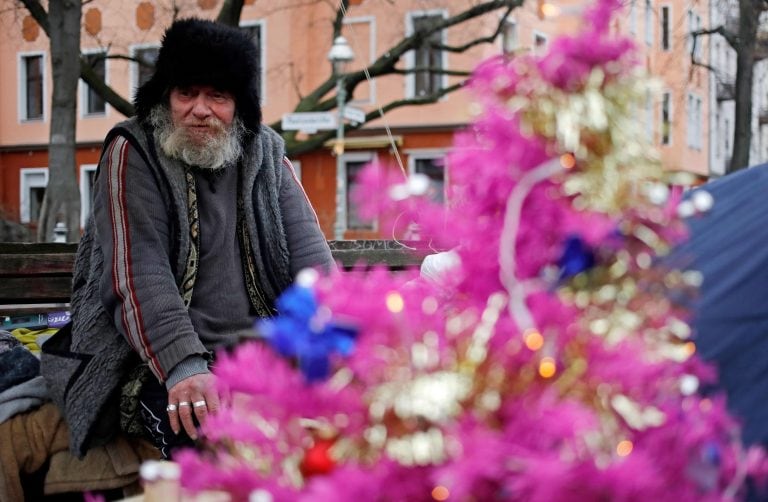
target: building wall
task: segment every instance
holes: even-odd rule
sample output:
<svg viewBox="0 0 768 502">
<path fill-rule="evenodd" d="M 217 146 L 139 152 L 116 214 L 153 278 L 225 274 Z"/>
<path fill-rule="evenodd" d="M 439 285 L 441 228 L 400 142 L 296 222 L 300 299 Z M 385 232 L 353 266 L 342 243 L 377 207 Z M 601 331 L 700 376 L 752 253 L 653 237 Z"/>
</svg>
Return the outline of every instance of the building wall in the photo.
<svg viewBox="0 0 768 502">
<path fill-rule="evenodd" d="M 19 214 L 19 169 L 33 165 L 44 166 L 50 116 L 51 79 L 47 37 L 28 17 L 25 10 L 0 8 L 0 164 L 2 168 L 0 205 L 17 218 Z M 266 40 L 263 51 L 265 70 L 262 101 L 265 123 L 278 123 L 283 114 L 293 109 L 298 100 L 331 76 L 331 67 L 326 58 L 330 45 L 333 5 L 327 2 L 301 3 L 302 8 L 288 8 L 285 3 L 251 1 L 246 1 L 241 20 L 243 25 L 258 24 Z M 222 1 L 184 0 L 154 2 L 94 0 L 83 7 L 82 52 L 107 50 L 110 55 L 131 55 L 134 48 L 158 44 L 163 30 L 172 20 L 172 4 L 177 5 L 179 18 L 194 15 L 211 18 L 218 12 Z M 362 68 L 409 31 L 409 12 L 443 12 L 447 15 L 467 7 L 463 1 L 401 1 L 393 9 L 390 1 L 366 0 L 350 7 L 343 30 L 357 56 L 351 70 Z M 379 130 L 383 127 L 428 129 L 464 123 L 469 119 L 471 97 L 459 91 L 415 112 L 413 108 L 397 110 L 369 124 L 368 129 Z M 327 233 L 331 231 L 335 209 L 335 159 L 328 148 L 296 159 L 301 166 L 303 182 Z M 23 120 L 18 109 L 21 93 L 20 56 L 41 53 L 45 58 L 43 118 L 39 120 Z M 350 104 L 367 112 L 406 96 L 407 78 L 395 76 L 379 78 L 359 86 Z M 98 116 L 79 115 L 77 125 L 78 159 L 87 164 L 92 161 L 88 153 L 104 136 L 108 129 L 125 117 L 107 104 L 106 113 Z M 123 59 L 107 59 L 107 82 L 122 96 L 130 98 L 134 92 L 136 65 Z M 464 55 L 446 54 L 448 67 L 470 71 L 481 58 L 500 52 L 500 45 L 475 49 Z M 489 18 L 447 32 L 445 42 L 455 45 L 465 42 L 468 36 L 490 28 L 496 18 Z M 444 150 L 451 144 L 452 134 L 439 133 L 434 146 Z M 458 77 L 447 77 L 447 86 L 456 81 Z M 383 158 L 392 156 L 385 148 Z"/>
<path fill-rule="evenodd" d="M 649 96 L 647 105 L 638 110 L 638 124 L 660 148 L 661 160 L 669 170 L 690 170 L 700 174 L 716 173 L 726 158 L 723 132 L 732 116 L 732 101 L 718 101 L 712 74 L 691 65 L 689 51 L 690 11 L 702 28 L 719 21 L 709 2 L 691 3 L 679 0 L 629 0 L 613 27 L 615 31 L 627 34 L 637 42 L 639 62 L 659 81 L 660 94 Z M 259 25 L 265 40 L 262 59 L 265 67 L 262 102 L 265 123 L 278 123 L 283 114 L 294 109 L 298 100 L 332 75 L 327 58 L 335 2 L 298 2 L 302 8 L 290 8 L 290 2 L 262 2 L 247 0 L 243 10 L 242 25 Z M 42 120 L 26 121 L 19 119 L 19 55 L 40 52 L 47 58 L 47 37 L 27 19 L 26 12 L 9 0 L 0 0 L 0 109 L 0 207 L 13 215 L 19 215 L 19 169 L 34 163 L 44 165 L 50 115 L 50 61 L 46 59 L 45 86 L 45 112 Z M 171 21 L 175 4 L 180 18 L 192 15 L 211 18 L 217 14 L 222 0 L 129 1 L 93 0 L 84 6 L 82 44 L 84 51 L 107 49 L 110 55 L 128 55 L 136 47 L 157 45 L 164 29 Z M 445 54 L 449 68 L 471 70 L 481 59 L 507 51 L 515 54 L 544 50 L 557 34 L 573 33 L 583 24 L 580 17 L 587 3 L 582 0 L 531 0 L 511 13 L 512 26 L 498 43 L 479 47 L 466 54 Z M 410 29 L 409 12 L 453 13 L 468 6 L 463 0 L 358 0 L 351 5 L 342 31 L 357 56 L 350 69 L 360 69 L 403 37 Z M 460 90 L 429 106 L 396 110 L 349 135 L 383 135 L 385 126 L 402 138 L 401 156 L 406 167 L 410 163 L 408 151 L 445 152 L 451 145 L 453 133 L 472 118 L 472 95 Z M 302 180 L 327 235 L 331 236 L 335 214 L 336 160 L 328 147 L 293 159 L 301 168 Z M 408 78 L 389 76 L 359 86 L 349 104 L 366 112 L 407 96 Z M 103 116 L 80 116 L 77 125 L 78 161 L 86 165 L 94 161 L 94 150 L 111 126 L 125 118 L 109 106 Z M 107 80 L 122 96 L 131 97 L 135 83 L 136 65 L 117 58 L 107 60 Z M 500 13 L 494 13 L 467 25 L 447 31 L 445 42 L 454 45 L 464 43 L 470 35 L 490 30 Z M 718 56 L 728 68 L 728 50 L 713 37 L 700 47 L 703 62 L 714 61 Z M 364 149 L 350 147 L 346 154 L 366 153 L 394 163 L 394 156 L 388 146 Z M 755 147 L 757 155 L 768 154 L 768 133 L 756 117 Z M 663 145 L 663 91 L 670 93 L 669 142 Z M 662 47 L 663 9 L 668 13 L 669 48 Z M 701 119 L 692 122 L 690 96 L 702 100 L 695 116 Z M 370 231 L 349 231 L 347 237 L 367 236 Z M 695 143 L 689 140 L 694 125 L 700 136 Z M 763 91 L 755 89 L 761 104 L 768 100 Z M 446 77 L 446 85 L 458 81 L 458 77 Z"/>
</svg>

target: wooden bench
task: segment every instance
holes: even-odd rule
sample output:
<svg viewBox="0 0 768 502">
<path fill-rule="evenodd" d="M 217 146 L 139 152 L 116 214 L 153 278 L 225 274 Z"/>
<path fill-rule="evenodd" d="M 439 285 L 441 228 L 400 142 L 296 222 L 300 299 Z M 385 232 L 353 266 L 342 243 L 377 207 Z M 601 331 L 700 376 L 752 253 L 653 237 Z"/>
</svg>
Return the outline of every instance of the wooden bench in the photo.
<svg viewBox="0 0 768 502">
<path fill-rule="evenodd" d="M 3 316 L 54 312 L 68 309 L 73 267 L 77 245 L 70 243 L 61 244 L 53 243 L 0 243 L 0 322 Z M 334 257 L 346 269 L 377 264 L 385 265 L 392 270 L 400 270 L 410 267 L 419 267 L 425 252 L 417 252 L 405 246 L 417 247 L 410 243 L 404 245 L 394 241 L 374 240 L 355 240 L 351 241 L 328 241 Z"/>
</svg>

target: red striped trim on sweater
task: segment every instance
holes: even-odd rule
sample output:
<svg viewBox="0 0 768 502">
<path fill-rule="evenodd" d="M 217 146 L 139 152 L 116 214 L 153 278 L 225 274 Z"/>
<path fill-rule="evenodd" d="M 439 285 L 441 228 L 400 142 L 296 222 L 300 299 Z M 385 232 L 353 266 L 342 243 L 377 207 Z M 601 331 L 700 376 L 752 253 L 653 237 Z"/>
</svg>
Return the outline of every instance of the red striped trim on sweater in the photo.
<svg viewBox="0 0 768 502">
<path fill-rule="evenodd" d="M 127 198 L 125 189 L 128 164 L 128 140 L 119 136 L 111 143 L 107 157 L 107 166 L 113 251 L 112 262 L 112 281 L 115 294 L 121 300 L 121 319 L 129 344 L 146 359 L 152 370 L 158 377 L 164 380 L 165 376 L 153 351 L 146 334 L 141 307 L 137 297 L 133 276 Z"/>
</svg>

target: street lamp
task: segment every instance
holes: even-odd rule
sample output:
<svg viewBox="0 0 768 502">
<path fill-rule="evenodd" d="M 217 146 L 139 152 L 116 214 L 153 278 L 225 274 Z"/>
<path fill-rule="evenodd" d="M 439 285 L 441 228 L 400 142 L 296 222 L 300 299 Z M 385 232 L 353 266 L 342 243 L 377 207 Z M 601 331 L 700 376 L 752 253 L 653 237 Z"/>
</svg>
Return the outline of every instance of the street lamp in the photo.
<svg viewBox="0 0 768 502">
<path fill-rule="evenodd" d="M 346 220 L 346 179 L 342 156 L 344 149 L 344 109 L 346 97 L 346 91 L 344 85 L 345 66 L 354 59 L 354 54 L 345 37 L 339 36 L 335 38 L 327 57 L 332 64 L 333 72 L 337 79 L 336 86 L 338 117 L 337 128 L 337 138 L 334 147 L 334 152 L 336 156 L 336 216 L 334 226 L 334 240 L 343 240 Z"/>
</svg>

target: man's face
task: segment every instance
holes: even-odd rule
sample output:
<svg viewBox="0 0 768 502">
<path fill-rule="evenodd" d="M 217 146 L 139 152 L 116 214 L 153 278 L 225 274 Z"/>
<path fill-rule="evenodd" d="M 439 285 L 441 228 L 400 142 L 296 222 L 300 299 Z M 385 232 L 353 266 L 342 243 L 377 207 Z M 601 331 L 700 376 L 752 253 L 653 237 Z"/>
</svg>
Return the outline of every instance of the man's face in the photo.
<svg viewBox="0 0 768 502">
<path fill-rule="evenodd" d="M 235 102 L 233 96 L 227 92 L 220 91 L 211 86 L 203 85 L 194 85 L 187 87 L 176 87 L 171 90 L 170 97 L 170 104 L 171 118 L 174 126 L 184 128 L 190 139 L 196 142 L 202 142 L 214 135 L 221 133 L 232 124 L 235 113 Z"/>
</svg>

